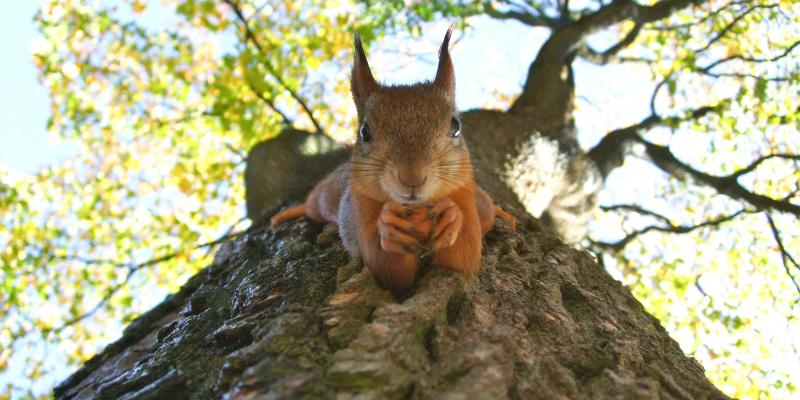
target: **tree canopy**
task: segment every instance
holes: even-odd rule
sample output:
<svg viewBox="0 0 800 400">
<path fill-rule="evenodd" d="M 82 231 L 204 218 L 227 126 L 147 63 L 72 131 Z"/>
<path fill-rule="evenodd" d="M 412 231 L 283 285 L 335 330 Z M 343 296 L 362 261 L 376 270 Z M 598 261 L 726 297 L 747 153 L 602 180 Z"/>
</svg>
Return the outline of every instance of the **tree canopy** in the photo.
<svg viewBox="0 0 800 400">
<path fill-rule="evenodd" d="M 33 59 L 51 99 L 50 135 L 79 145 L 74 157 L 30 175 L 0 169 L 0 386 L 0 394 L 43 396 L 68 367 L 85 360 L 118 335 L 125 323 L 160 300 L 151 294 L 173 291 L 210 261 L 217 243 L 245 229 L 242 175 L 247 149 L 289 127 L 350 139 L 355 123 L 347 82 L 353 34 L 357 29 L 379 59 L 434 59 L 436 46 L 414 51 L 390 45 L 428 35 L 435 44 L 452 18 L 458 20 L 456 49 L 481 36 L 481 26 L 529 30 L 543 39 L 542 48 L 516 47 L 514 37 L 500 36 L 491 39 L 533 61 L 521 76 L 503 77 L 512 61 L 490 51 L 470 58 L 494 66 L 495 75 L 459 82 L 459 90 L 473 84 L 492 94 L 476 104 L 512 111 L 528 110 L 547 136 L 573 135 L 606 178 L 589 236 L 582 243 L 622 280 L 683 346 L 683 350 L 700 360 L 712 381 L 729 395 L 746 398 L 786 397 L 797 392 L 800 300 L 800 134 L 800 48 L 800 5 L 791 0 L 525 1 L 460 2 L 207 0 L 90 2 L 75 0 L 51 0 L 34 19 L 42 35 L 33 45 Z M 588 83 L 599 70 L 614 71 L 614 82 Z M 647 75 L 649 88 L 630 87 L 631 76 Z"/>
</svg>

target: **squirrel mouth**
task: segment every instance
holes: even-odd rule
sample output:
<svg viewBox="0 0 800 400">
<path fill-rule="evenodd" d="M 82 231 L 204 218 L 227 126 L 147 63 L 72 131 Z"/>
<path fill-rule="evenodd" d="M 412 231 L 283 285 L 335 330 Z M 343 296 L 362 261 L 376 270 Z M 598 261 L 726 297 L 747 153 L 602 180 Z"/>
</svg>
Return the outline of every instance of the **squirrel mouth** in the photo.
<svg viewBox="0 0 800 400">
<path fill-rule="evenodd" d="M 419 198 L 416 194 L 412 193 L 413 194 L 404 195 L 400 195 L 401 199 L 402 199 L 405 201 L 411 202 L 415 202 L 419 200 Z"/>
<path fill-rule="evenodd" d="M 412 188 L 411 193 L 399 193 L 398 196 L 402 203 L 413 204 L 413 203 L 417 203 L 421 201 L 421 198 L 418 191 Z"/>
</svg>

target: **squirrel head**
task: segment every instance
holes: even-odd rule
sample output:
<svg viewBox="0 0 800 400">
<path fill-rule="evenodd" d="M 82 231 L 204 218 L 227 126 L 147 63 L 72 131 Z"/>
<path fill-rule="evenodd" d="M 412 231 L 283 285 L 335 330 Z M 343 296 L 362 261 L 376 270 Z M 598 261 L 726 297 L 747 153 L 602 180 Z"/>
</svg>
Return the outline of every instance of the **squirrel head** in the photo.
<svg viewBox="0 0 800 400">
<path fill-rule="evenodd" d="M 357 138 L 351 165 L 350 179 L 353 190 L 379 201 L 391 200 L 411 205 L 433 202 L 458 189 L 469 186 L 473 180 L 469 154 L 461 132 L 461 125 L 455 103 L 455 79 L 453 65 L 448 48 L 452 30 L 452 25 L 445 36 L 439 52 L 439 62 L 435 79 L 410 85 L 381 85 L 374 79 L 359 37 L 355 34 L 355 48 L 351 79 L 351 89 L 358 116 Z"/>
</svg>

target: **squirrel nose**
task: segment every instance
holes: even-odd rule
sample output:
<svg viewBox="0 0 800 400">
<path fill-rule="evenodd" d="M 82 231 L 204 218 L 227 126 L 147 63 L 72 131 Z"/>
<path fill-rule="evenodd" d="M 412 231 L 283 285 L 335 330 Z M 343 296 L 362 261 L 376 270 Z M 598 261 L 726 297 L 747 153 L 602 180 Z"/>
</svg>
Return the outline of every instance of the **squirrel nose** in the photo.
<svg viewBox="0 0 800 400">
<path fill-rule="evenodd" d="M 402 185 L 413 189 L 421 186 L 425 183 L 427 179 L 427 175 L 419 171 L 409 171 L 398 171 L 398 180 Z"/>
</svg>

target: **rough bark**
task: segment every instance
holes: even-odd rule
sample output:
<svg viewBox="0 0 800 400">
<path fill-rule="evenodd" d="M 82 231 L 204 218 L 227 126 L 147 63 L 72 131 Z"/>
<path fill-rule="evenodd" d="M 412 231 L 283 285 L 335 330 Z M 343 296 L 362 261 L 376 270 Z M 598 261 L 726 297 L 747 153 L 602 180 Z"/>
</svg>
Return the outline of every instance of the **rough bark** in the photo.
<svg viewBox="0 0 800 400">
<path fill-rule="evenodd" d="M 349 261 L 333 226 L 318 225 L 302 220 L 273 232 L 260 227 L 222 246 L 213 264 L 193 278 L 179 291 L 132 323 L 121 337 L 55 389 L 56 399 L 254 398 L 541 399 L 721 399 L 728 398 L 708 382 L 699 363 L 685 356 L 655 318 L 647 314 L 628 290 L 604 271 L 588 253 L 571 249 L 530 217 L 523 217 L 517 232 L 497 228 L 486 237 L 483 264 L 476 280 L 438 270 L 427 270 L 412 297 L 400 303 L 378 287 L 359 261 Z"/>
</svg>

